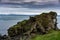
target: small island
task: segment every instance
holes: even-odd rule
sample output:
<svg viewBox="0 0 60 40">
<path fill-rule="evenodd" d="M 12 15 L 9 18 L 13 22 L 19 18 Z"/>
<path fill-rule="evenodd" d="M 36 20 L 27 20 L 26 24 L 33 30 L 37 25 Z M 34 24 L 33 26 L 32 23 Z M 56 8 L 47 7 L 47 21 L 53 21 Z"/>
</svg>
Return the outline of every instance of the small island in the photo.
<svg viewBox="0 0 60 40">
<path fill-rule="evenodd" d="M 57 26 L 57 13 L 56 12 L 53 12 L 52 11 L 48 13 L 43 13 L 39 15 L 36 15 L 32 17 L 30 16 L 30 18 L 28 20 L 24 20 L 20 22 L 17 22 L 18 23 L 12 26 L 7 30 L 8 31 L 8 35 L 3 35 L 4 36 L 0 35 L 0 40 L 60 40 L 60 39 L 58 39 L 60 37 L 60 35 L 58 35 L 60 32 Z M 59 37 L 56 37 L 55 39 L 54 35 L 59 36 Z M 52 37 L 51 39 L 50 37 Z M 45 37 L 45 39 L 44 38 Z M 57 34 L 56 34 L 57 33 Z M 53 35 L 53 36 L 52 36 Z M 47 37 L 48 37 L 48 38 Z M 50 39 L 49 38 L 50 38 Z M 54 39 L 53 39 L 54 38 Z"/>
</svg>

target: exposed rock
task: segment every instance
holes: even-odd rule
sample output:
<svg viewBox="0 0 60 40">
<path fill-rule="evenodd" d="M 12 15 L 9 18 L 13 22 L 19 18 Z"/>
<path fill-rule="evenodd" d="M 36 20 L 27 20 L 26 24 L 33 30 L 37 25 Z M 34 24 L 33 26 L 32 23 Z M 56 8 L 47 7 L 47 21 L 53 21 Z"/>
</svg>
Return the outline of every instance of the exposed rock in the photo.
<svg viewBox="0 0 60 40">
<path fill-rule="evenodd" d="M 11 40 L 30 40 L 28 39 L 32 36 L 30 35 L 40 34 L 44 34 L 48 33 L 51 29 L 53 30 L 57 30 L 58 29 L 57 26 L 57 20 L 56 16 L 57 18 L 57 13 L 56 12 L 52 12 L 52 11 L 48 13 L 43 13 L 39 15 L 33 16 L 35 17 L 30 17 L 30 19 L 29 20 L 25 20 L 21 22 L 19 22 L 15 25 L 9 28 L 8 31 L 8 35 L 10 39 Z M 4 38 L 5 38 L 5 37 L 4 36 Z M 6 36 L 6 38 L 7 38 L 7 37 Z"/>
</svg>

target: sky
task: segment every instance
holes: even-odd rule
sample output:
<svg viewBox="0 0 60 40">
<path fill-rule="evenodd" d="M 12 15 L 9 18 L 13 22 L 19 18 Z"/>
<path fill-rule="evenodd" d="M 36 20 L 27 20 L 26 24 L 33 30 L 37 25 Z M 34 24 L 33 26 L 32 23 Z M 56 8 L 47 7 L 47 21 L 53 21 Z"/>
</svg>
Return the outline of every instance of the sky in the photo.
<svg viewBox="0 0 60 40">
<path fill-rule="evenodd" d="M 19 3 L 30 2 L 36 2 L 33 4 L 38 4 L 36 5 L 41 4 L 39 5 L 43 4 L 42 5 L 51 3 L 54 4 L 59 4 L 60 2 L 60 0 L 1 0 L 0 3 Z"/>
<path fill-rule="evenodd" d="M 60 8 L 60 0 L 7 0 L 3 1 L 5 0 L 0 0 L 0 14 L 16 14 L 29 15 L 37 15 L 42 13 L 43 12 L 47 12 L 54 11 L 58 13 L 59 16 L 60 14 L 60 10 L 59 12 Z M 13 4 L 8 4 L 8 3 L 12 3 Z M 7 4 L 6 5 L 6 3 L 7 3 Z M 28 4 L 25 4 L 26 3 Z M 18 6 L 18 4 L 19 4 L 19 5 Z"/>
<path fill-rule="evenodd" d="M 3 2 L 12 2 L 12 1 L 16 3 L 25 2 L 29 2 L 33 1 L 40 2 L 59 2 L 59 0 L 4 0 L 6 1 L 2 0 L 0 1 Z"/>
</svg>

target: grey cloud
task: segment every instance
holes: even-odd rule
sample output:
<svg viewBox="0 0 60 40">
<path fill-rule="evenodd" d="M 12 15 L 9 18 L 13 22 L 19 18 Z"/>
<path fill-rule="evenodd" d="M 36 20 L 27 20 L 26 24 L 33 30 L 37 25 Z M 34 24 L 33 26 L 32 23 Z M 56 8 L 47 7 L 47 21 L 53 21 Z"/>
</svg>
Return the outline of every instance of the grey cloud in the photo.
<svg viewBox="0 0 60 40">
<path fill-rule="evenodd" d="M 1 3 L 20 3 L 18 4 L 23 3 L 30 3 L 38 5 L 40 4 L 41 5 L 52 3 L 53 4 L 58 4 L 59 2 L 59 0 L 1 0 Z"/>
<path fill-rule="evenodd" d="M 52 7 L 52 6 L 54 7 L 54 6 L 56 6 L 56 4 L 58 4 L 60 0 L 5 0 L 5 1 L 4 0 L 1 0 L 2 3 L 7 3 L 9 7 L 9 4 L 12 4 L 13 6 L 10 7 L 26 7 L 26 8 L 41 8 L 42 7 L 42 8 L 45 8 L 45 7 Z M 20 5 L 20 6 L 17 6 L 17 5 Z M 16 6 L 14 6 L 16 4 Z M 8 3 L 10 3 L 8 4 Z"/>
<path fill-rule="evenodd" d="M 49 1 L 57 2 L 59 0 L 0 0 L 3 2 L 13 2 L 11 1 L 16 2 L 29 2 L 33 1 L 40 2 L 51 2 Z"/>
</svg>

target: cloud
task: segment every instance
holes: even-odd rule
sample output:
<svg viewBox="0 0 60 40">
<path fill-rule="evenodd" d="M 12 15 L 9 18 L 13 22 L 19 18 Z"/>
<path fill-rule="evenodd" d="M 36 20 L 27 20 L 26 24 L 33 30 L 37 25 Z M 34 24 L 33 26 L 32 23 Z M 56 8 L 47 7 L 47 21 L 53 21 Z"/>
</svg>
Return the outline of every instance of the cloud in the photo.
<svg viewBox="0 0 60 40">
<path fill-rule="evenodd" d="M 29 15 L 37 15 L 42 13 L 43 12 L 47 12 L 54 11 L 58 13 L 59 16 L 60 14 L 60 10 L 59 12 L 60 9 L 58 8 L 44 8 L 38 9 L 34 9 L 22 8 L 10 8 L 0 7 L 0 14 L 16 14 Z"/>
<path fill-rule="evenodd" d="M 18 4 L 15 5 L 15 4 L 14 5 L 10 5 L 8 4 L 8 5 L 6 5 L 5 4 L 1 6 L 0 4 L 0 14 L 25 14 L 25 15 L 36 15 L 36 14 L 39 14 L 43 12 L 48 12 L 48 11 L 56 11 L 60 15 L 59 13 L 60 13 L 59 11 L 60 9 L 58 8 L 58 9 L 53 7 L 56 7 L 55 4 L 59 4 L 59 0 L 13 0 L 12 2 L 11 0 L 6 0 L 4 1 L 4 0 L 1 0 L 1 3 L 12 3 L 13 4 L 13 3 L 19 3 L 19 5 Z M 21 4 L 20 4 L 21 3 Z M 53 5 L 52 4 L 53 4 Z M 60 7 L 60 6 L 59 7 Z M 17 8 L 16 7 L 17 7 Z M 19 7 L 19 8 L 18 8 Z M 52 7 L 52 8 L 51 7 Z M 54 8 L 54 9 L 53 9 Z"/>
<path fill-rule="evenodd" d="M 38 2 L 42 3 L 40 2 L 45 3 L 49 2 L 58 3 L 59 0 L 1 0 L 2 3 L 9 3 L 7 2 L 14 3 L 19 3 L 26 2 L 30 2 L 35 1 L 33 2 Z"/>
<path fill-rule="evenodd" d="M 2 0 L 1 1 L 1 3 L 7 4 L 6 3 L 8 4 L 8 7 L 17 7 L 17 8 L 21 7 L 28 8 L 33 8 L 31 9 L 35 8 L 33 9 L 37 8 L 41 8 L 50 7 L 55 7 L 58 3 L 59 5 L 59 0 L 4 0 L 6 1 Z M 3 5 L 6 7 L 7 7 L 7 5 Z M 10 4 L 12 5 L 9 5 Z"/>
<path fill-rule="evenodd" d="M 0 9 L 0 14 L 17 14 L 28 15 L 35 15 L 39 14 L 39 11 L 37 10 L 25 8 L 10 8 L 0 7 L 1 11 Z"/>
</svg>

